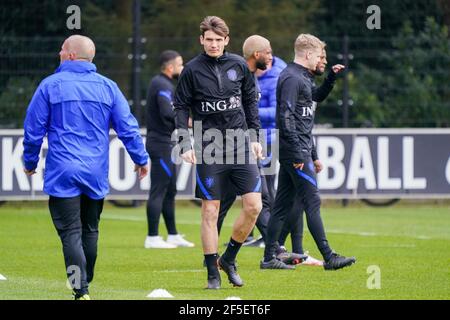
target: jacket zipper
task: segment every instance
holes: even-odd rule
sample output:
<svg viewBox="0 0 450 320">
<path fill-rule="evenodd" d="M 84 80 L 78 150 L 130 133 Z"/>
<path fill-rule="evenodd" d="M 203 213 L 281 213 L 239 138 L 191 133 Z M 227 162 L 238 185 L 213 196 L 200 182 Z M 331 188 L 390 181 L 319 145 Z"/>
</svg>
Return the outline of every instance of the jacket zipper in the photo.
<svg viewBox="0 0 450 320">
<path fill-rule="evenodd" d="M 216 64 L 214 67 L 214 68 L 218 81 L 219 89 L 221 93 L 223 91 L 223 87 L 222 82 L 220 70 L 218 65 Z"/>
</svg>

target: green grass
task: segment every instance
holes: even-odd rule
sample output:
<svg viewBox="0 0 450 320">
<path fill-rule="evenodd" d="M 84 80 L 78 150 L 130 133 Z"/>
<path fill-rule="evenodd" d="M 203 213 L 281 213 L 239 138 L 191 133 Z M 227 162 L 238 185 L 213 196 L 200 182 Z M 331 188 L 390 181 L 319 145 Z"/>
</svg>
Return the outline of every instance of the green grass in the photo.
<svg viewBox="0 0 450 320">
<path fill-rule="evenodd" d="M 106 204 L 100 226 L 99 252 L 95 278 L 89 290 L 93 299 L 147 299 L 146 295 L 154 289 L 165 288 L 177 299 L 223 299 L 230 296 L 238 296 L 243 299 L 450 299 L 450 206 L 446 204 L 436 205 L 402 204 L 386 208 L 372 208 L 361 205 L 352 205 L 345 208 L 327 205 L 323 207 L 322 214 L 329 241 L 333 249 L 342 254 L 357 256 L 357 263 L 350 268 L 329 272 L 317 267 L 298 266 L 294 271 L 259 270 L 259 263 L 264 250 L 259 248 L 243 248 L 238 256 L 239 272 L 245 283 L 243 288 L 233 288 L 226 282 L 226 276 L 222 273 L 222 289 L 217 291 L 203 290 L 206 283 L 206 273 L 202 266 L 203 259 L 200 240 L 200 210 L 195 206 L 182 202 L 177 207 L 177 225 L 180 233 L 185 233 L 187 239 L 196 243 L 196 248 L 182 248 L 171 250 L 150 250 L 142 248 L 146 233 L 145 206 L 124 210 Z M 0 208 L 0 272 L 8 281 L 0 281 L 0 299 L 71 299 L 70 291 L 65 288 L 65 275 L 61 245 L 44 203 L 8 203 Z M 367 289 L 368 276 L 367 268 L 372 265 L 380 266 L 381 274 L 381 289 Z M 236 204 L 225 223 L 220 242 L 220 251 L 224 250 L 223 244 L 229 238 L 232 223 L 239 210 Z M 319 254 L 308 231 L 306 231 L 304 247 L 316 258 Z M 162 235 L 167 234 L 162 219 L 160 229 Z"/>
</svg>

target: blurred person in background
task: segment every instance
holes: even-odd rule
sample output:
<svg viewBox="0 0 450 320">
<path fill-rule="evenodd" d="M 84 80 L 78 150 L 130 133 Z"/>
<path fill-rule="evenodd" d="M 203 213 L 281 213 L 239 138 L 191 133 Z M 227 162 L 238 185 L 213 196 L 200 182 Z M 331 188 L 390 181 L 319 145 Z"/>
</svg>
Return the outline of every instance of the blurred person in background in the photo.
<svg viewBox="0 0 450 320">
<path fill-rule="evenodd" d="M 173 108 L 174 87 L 173 80 L 178 78 L 183 68 L 183 59 L 177 51 L 167 50 L 160 54 L 160 73 L 151 79 L 148 91 L 146 111 L 147 131 L 146 148 L 150 156 L 151 162 L 150 178 L 151 184 L 146 208 L 148 227 L 148 232 L 144 244 L 144 248 L 160 248 L 167 249 L 179 247 L 194 247 L 194 244 L 184 239 L 177 231 L 175 220 L 176 172 L 176 166 L 172 160 L 171 155 L 175 142 L 171 141 L 171 136 L 175 128 L 175 114 Z M 168 234 L 166 242 L 159 234 L 159 223 L 161 212 L 162 212 Z"/>
</svg>

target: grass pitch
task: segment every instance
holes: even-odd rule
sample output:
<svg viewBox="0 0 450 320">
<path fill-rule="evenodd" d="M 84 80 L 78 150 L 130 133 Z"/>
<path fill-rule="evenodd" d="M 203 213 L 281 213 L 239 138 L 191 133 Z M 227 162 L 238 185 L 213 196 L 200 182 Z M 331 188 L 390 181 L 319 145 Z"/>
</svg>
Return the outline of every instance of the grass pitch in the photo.
<svg viewBox="0 0 450 320">
<path fill-rule="evenodd" d="M 232 288 L 222 272 L 222 290 L 204 290 L 206 283 L 206 270 L 202 266 L 203 258 L 200 239 L 200 208 L 181 200 L 177 205 L 177 226 L 179 231 L 196 244 L 196 248 L 158 249 L 144 249 L 143 245 L 146 233 L 145 207 L 123 209 L 105 205 L 100 224 L 99 250 L 94 281 L 89 288 L 92 299 L 145 299 L 152 290 L 160 288 L 166 289 L 177 299 L 224 299 L 231 296 L 237 296 L 243 299 L 444 299 L 450 299 L 450 205 L 399 204 L 385 208 L 373 208 L 355 203 L 345 208 L 335 205 L 323 205 L 322 215 L 330 244 L 340 254 L 357 256 L 357 263 L 351 267 L 336 271 L 325 271 L 320 267 L 297 266 L 296 270 L 260 270 L 258 265 L 264 250 L 260 248 L 242 248 L 238 258 L 239 272 L 245 283 L 243 288 Z M 6 277 L 7 281 L 0 281 L 0 299 L 71 299 L 70 291 L 65 286 L 65 275 L 61 244 L 52 223 L 45 203 L 18 203 L 10 202 L 0 207 L 0 274 Z M 239 203 L 234 206 L 225 222 L 220 241 L 220 252 L 224 251 L 224 244 L 230 236 L 232 223 L 239 211 Z M 320 257 L 309 232 L 305 230 L 304 247 L 315 257 Z M 369 289 L 368 284 L 375 284 L 373 268 L 380 270 L 380 289 Z M 165 226 L 161 217 L 160 234 L 166 236 Z"/>
</svg>

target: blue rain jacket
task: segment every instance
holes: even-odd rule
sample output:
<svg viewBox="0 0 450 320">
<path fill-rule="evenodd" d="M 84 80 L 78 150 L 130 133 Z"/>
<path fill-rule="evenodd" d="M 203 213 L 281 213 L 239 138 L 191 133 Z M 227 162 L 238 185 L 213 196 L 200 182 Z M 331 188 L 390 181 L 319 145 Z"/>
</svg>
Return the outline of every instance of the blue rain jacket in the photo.
<svg viewBox="0 0 450 320">
<path fill-rule="evenodd" d="M 281 72 L 286 66 L 286 63 L 280 58 L 273 56 L 272 68 L 258 77 L 258 81 L 261 92 L 261 98 L 259 102 L 259 116 L 261 123 L 262 128 L 267 130 L 267 143 L 271 144 L 274 138 L 273 133 L 270 129 L 275 129 L 276 125 L 275 120 L 277 101 L 276 100 L 276 88 L 278 79 Z"/>
<path fill-rule="evenodd" d="M 36 90 L 28 108 L 24 124 L 24 165 L 27 170 L 35 169 L 38 163 L 41 146 L 44 136 L 48 135 L 48 147 L 44 175 L 44 192 L 54 197 L 73 197 L 84 194 L 93 199 L 100 199 L 105 197 L 109 190 L 108 176 L 109 162 L 109 132 L 111 124 L 134 162 L 139 165 L 145 165 L 148 161 L 148 155 L 143 144 L 137 121 L 131 113 L 128 103 L 115 82 L 97 73 L 95 64 L 81 61 L 66 61 L 61 64 L 54 74 L 44 79 Z"/>
</svg>

